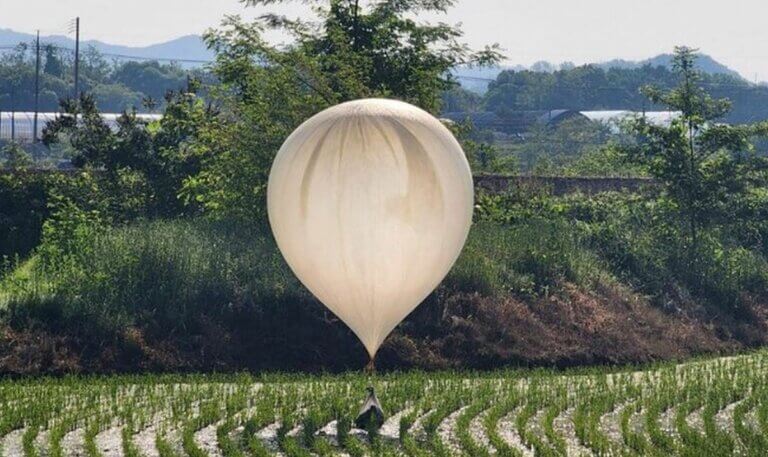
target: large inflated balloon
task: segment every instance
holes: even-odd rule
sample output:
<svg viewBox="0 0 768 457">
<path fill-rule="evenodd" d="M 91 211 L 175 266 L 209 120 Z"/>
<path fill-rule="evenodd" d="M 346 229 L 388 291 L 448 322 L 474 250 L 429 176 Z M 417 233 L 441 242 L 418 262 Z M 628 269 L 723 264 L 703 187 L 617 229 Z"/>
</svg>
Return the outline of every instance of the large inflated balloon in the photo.
<svg viewBox="0 0 768 457">
<path fill-rule="evenodd" d="M 268 214 L 277 243 L 287 262 L 299 279 L 314 295 L 355 332 L 372 358 L 388 334 L 433 291 L 454 264 L 466 240 L 471 223 L 474 196 L 471 172 L 461 147 L 449 130 L 430 114 L 414 106 L 399 101 L 372 99 L 344 103 L 322 112 L 301 125 L 287 140 L 277 155 L 270 174 L 268 189 Z"/>
</svg>

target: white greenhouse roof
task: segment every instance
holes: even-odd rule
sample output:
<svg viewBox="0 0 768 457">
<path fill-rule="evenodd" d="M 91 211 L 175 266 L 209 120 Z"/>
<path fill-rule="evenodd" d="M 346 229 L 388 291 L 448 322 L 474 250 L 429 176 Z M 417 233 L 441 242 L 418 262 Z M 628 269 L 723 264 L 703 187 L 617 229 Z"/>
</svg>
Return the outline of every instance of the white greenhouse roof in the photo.
<svg viewBox="0 0 768 457">
<path fill-rule="evenodd" d="M 33 136 L 34 122 L 34 112 L 0 112 L 0 140 L 15 140 L 21 142 L 32 142 L 34 138 Z M 37 138 L 42 137 L 42 132 L 47 122 L 54 120 L 61 113 L 49 112 L 38 112 Z M 101 116 L 109 127 L 113 129 L 117 129 L 117 120 L 123 113 L 102 113 Z M 149 122 L 161 119 L 163 115 L 157 114 L 136 114 L 137 118 Z"/>
<path fill-rule="evenodd" d="M 609 110 L 605 111 L 580 111 L 580 114 L 592 121 L 609 125 L 612 128 L 618 129 L 620 123 L 627 120 L 644 117 L 650 124 L 665 127 L 671 125 L 672 121 L 680 117 L 682 113 L 675 111 L 653 111 L 641 112 L 621 110 Z"/>
</svg>

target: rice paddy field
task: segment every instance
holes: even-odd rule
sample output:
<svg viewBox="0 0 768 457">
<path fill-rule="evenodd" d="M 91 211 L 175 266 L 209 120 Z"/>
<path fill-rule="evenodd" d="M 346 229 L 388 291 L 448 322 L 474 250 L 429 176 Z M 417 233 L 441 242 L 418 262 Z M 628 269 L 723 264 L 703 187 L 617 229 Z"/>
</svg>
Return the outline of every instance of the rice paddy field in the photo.
<svg viewBox="0 0 768 457">
<path fill-rule="evenodd" d="M 383 455 L 436 456 L 689 455 L 768 455 L 768 352 L 762 351 L 746 355 L 637 369 L 584 369 L 573 371 L 514 370 L 485 373 L 408 373 L 379 375 L 373 378 L 355 374 L 333 376 L 251 375 L 74 377 L 57 379 L 8 380 L 0 382 L 0 439 L 3 456 L 236 456 Z M 368 384 L 374 384 L 388 417 L 381 430 L 356 430 L 352 425 Z"/>
</svg>

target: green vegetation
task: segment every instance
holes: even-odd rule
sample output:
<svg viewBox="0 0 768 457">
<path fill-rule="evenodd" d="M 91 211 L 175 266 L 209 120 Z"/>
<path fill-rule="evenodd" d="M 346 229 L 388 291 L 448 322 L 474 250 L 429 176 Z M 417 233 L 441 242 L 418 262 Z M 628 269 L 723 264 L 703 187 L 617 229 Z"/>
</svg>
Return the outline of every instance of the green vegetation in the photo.
<svg viewBox="0 0 768 457">
<path fill-rule="evenodd" d="M 265 189 L 272 158 L 288 134 L 308 117 L 333 104 L 360 97 L 397 97 L 439 114 L 446 90 L 456 89 L 448 71 L 458 64 L 494 62 L 499 56 L 493 47 L 475 53 L 462 44 L 459 29 L 412 21 L 413 13 L 445 11 L 452 1 L 391 0 L 362 6 L 352 0 L 316 1 L 317 20 L 306 24 L 268 15 L 251 24 L 231 18 L 205 38 L 218 55 L 211 70 L 219 82 L 209 86 L 192 79 L 186 88 L 167 95 L 163 120 L 146 124 L 127 112 L 113 131 L 102 120 L 92 93 L 62 103 L 63 115 L 45 127 L 44 144 L 68 147 L 76 172 L 40 174 L 25 170 L 18 151 L 7 154 L 20 166 L 0 178 L 0 256 L 0 370 L 11 373 L 262 370 L 342 371 L 361 366 L 365 356 L 354 336 L 302 287 L 283 262 L 272 239 L 265 214 Z M 642 174 L 656 179 L 639 192 L 554 196 L 547 188 L 521 187 L 497 194 L 478 192 L 474 226 L 463 254 L 448 277 L 390 337 L 377 360 L 382 369 L 496 368 L 513 365 L 569 365 L 643 362 L 746 349 L 768 344 L 768 243 L 768 162 L 752 145 L 767 131 L 764 124 L 737 127 L 719 124 L 730 104 L 710 98 L 693 66 L 694 52 L 681 47 L 675 56 L 676 88 L 645 90 L 652 102 L 683 112 L 680 119 L 665 127 L 630 121 L 618 139 L 603 129 L 568 123 L 555 132 L 533 132 L 542 146 L 519 156 L 525 167 L 547 160 L 553 169 L 603 170 L 607 174 Z M 496 171 L 517 165 L 488 145 L 484 134 L 453 125 L 475 171 Z M 542 427 L 549 435 L 566 402 L 547 405 Z M 273 47 L 262 36 L 277 28 L 294 38 L 289 46 Z M 518 421 L 536 420 L 530 404 Z M 423 425 L 428 432 L 437 427 L 437 415 Z M 326 418 L 322 414 L 306 424 L 310 429 Z M 562 449 L 563 443 L 555 440 L 542 448 Z M 299 438 L 282 436 L 287 446 Z M 354 449 L 356 437 L 344 438 Z"/>
<path fill-rule="evenodd" d="M 174 64 L 161 64 L 156 61 L 138 62 L 111 62 L 93 48 L 87 48 L 81 53 L 80 72 L 80 90 L 94 94 L 100 109 L 106 112 L 120 112 L 133 109 L 144 110 L 156 110 L 163 102 L 166 91 L 179 89 L 183 87 L 188 76 L 204 78 L 202 70 L 187 71 Z M 34 111 L 35 77 L 35 46 L 30 43 L 22 43 L 11 52 L 5 52 L 0 55 L 0 111 Z M 60 100 L 72 96 L 74 89 L 74 60 L 73 55 L 52 45 L 45 45 L 41 51 L 41 73 L 39 111 L 53 112 L 58 110 Z"/>
<path fill-rule="evenodd" d="M 768 265 L 763 251 L 745 248 L 746 242 L 711 229 L 703 232 L 695 263 L 686 263 L 685 237 L 677 233 L 677 212 L 637 195 L 605 194 L 596 197 L 570 196 L 560 198 L 524 193 L 479 197 L 476 223 L 458 263 L 437 291 L 412 315 L 384 348 L 383 366 L 462 366 L 489 367 L 500 364 L 555 362 L 568 365 L 581 357 L 574 347 L 558 348 L 555 341 L 577 335 L 579 323 L 555 336 L 551 332 L 568 322 L 560 318 L 537 340 L 518 340 L 522 333 L 532 337 L 549 313 L 587 293 L 605 309 L 597 312 L 630 316 L 658 331 L 668 332 L 694 312 L 720 317 L 715 330 L 696 325 L 698 343 L 677 339 L 674 331 L 654 341 L 659 347 L 642 347 L 641 354 L 618 344 L 624 338 L 644 338 L 620 321 L 608 330 L 620 334 L 579 336 L 589 358 L 598 361 L 677 357 L 682 344 L 686 354 L 726 347 L 734 342 L 745 347 L 764 342 L 758 311 L 768 287 Z M 285 265 L 268 231 L 232 221 L 180 220 L 133 223 L 126 226 L 104 227 L 92 215 L 71 209 L 46 223 L 43 241 L 32 258 L 2 282 L 5 321 L 16 331 L 41 330 L 48 335 L 66 336 L 79 354 L 80 369 L 127 367 L 150 360 L 155 367 L 223 368 L 347 369 L 361 364 L 363 352 L 336 349 L 346 346 L 359 349 L 354 338 L 340 323 L 329 321 L 321 306 L 300 284 Z M 104 360 L 94 346 L 117 351 L 117 360 Z M 714 336 L 713 332 L 742 332 L 732 339 Z M 639 309 L 620 309 L 625 300 L 642 304 Z M 325 348 L 313 356 L 305 351 L 309 347 Z M 672 312 L 665 317 L 653 308 Z M 527 348 L 545 346 L 530 353 Z M 192 355 L 204 350 L 204 358 Z M 652 226 L 640 221 L 655 220 Z"/>
<path fill-rule="evenodd" d="M 333 104 L 361 97 L 401 98 L 438 114 L 443 107 L 482 102 L 457 90 L 449 70 L 457 65 L 494 63 L 499 57 L 494 46 L 475 53 L 462 44 L 460 29 L 414 21 L 415 14 L 446 11 L 452 0 L 383 0 L 362 5 L 356 0 L 312 0 L 318 20 L 305 24 L 269 14 L 251 24 L 232 17 L 205 38 L 217 54 L 211 85 L 193 79 L 165 97 L 163 120 L 146 124 L 128 111 L 111 130 L 99 116 L 103 96 L 114 88 L 92 84 L 97 74 L 112 81 L 144 81 L 134 89 L 154 98 L 152 77 L 175 79 L 176 69 L 142 64 L 84 69 L 86 94 L 62 101 L 62 116 L 45 127 L 44 145 L 65 148 L 76 170 L 44 174 L 29 169 L 30 157 L 14 144 L 4 148 L 0 159 L 9 169 L 0 179 L 0 372 L 19 378 L 0 380 L 0 455 L 246 456 L 371 455 L 445 456 L 678 455 L 765 455 L 768 448 L 768 352 L 768 308 L 768 160 L 755 146 L 768 132 L 767 124 L 729 126 L 721 123 L 731 106 L 702 89 L 710 79 L 695 72 L 695 52 L 678 47 L 672 71 L 658 69 L 659 88 L 644 89 L 651 102 L 683 113 L 667 127 L 629 120 L 620 135 L 576 122 L 534 132 L 512 157 L 489 145 L 494 137 L 465 125 L 452 125 L 475 172 L 498 172 L 520 168 L 546 173 L 651 177 L 639 191 L 559 194 L 532 183 L 496 193 L 477 191 L 474 223 L 464 251 L 442 284 L 391 334 L 377 356 L 378 378 L 349 373 L 369 360 L 356 337 L 305 289 L 283 261 L 269 230 L 264 201 L 269 167 L 284 138 L 311 115 Z M 366 385 L 373 384 L 391 418 L 380 431 L 352 428 Z M 580 84 L 600 73 L 587 66 L 544 79 L 552 91 L 576 74 L 567 93 L 595 97 Z M 503 81 L 535 76 L 504 74 L 487 98 L 517 105 L 531 98 Z M 68 65 L 48 49 L 45 64 L 48 83 Z M 278 29 L 294 38 L 288 46 L 269 45 L 263 34 Z M 1 74 L 26 68 L 22 57 L 0 62 Z M 656 71 L 645 68 L 609 74 L 609 81 Z M 747 354 L 715 359 L 695 359 L 696 355 Z M 269 6 L 282 0 L 249 0 L 247 4 Z"/>
<path fill-rule="evenodd" d="M 491 85 L 481 101 L 469 96 L 462 108 L 474 109 L 485 109 L 500 113 L 512 111 L 561 109 L 588 110 L 629 110 L 636 111 L 665 109 L 666 105 L 655 100 L 649 102 L 641 91 L 643 87 L 650 85 L 671 89 L 679 83 L 678 77 L 672 65 L 668 67 L 648 65 L 637 68 L 616 68 L 604 69 L 596 65 L 587 65 L 548 72 L 528 70 L 522 71 L 507 70 L 502 72 Z M 702 75 L 701 85 L 716 97 L 727 98 L 734 102 L 735 110 L 727 115 L 726 120 L 732 123 L 745 123 L 768 118 L 765 110 L 768 88 L 754 84 L 736 75 L 706 73 L 699 71 Z"/>
<path fill-rule="evenodd" d="M 530 454 L 559 456 L 592 453 L 599 455 L 761 455 L 765 453 L 768 353 L 760 352 L 749 355 L 648 368 L 512 371 L 389 374 L 373 378 L 355 374 L 328 376 L 262 375 L 211 376 L 189 375 L 95 377 L 0 381 L 0 429 L 6 453 L 22 451 L 25 456 L 55 455 L 80 449 L 87 455 L 118 452 L 128 455 L 147 455 L 155 450 L 162 455 L 276 455 L 335 455 L 341 451 L 353 455 L 493 455 L 517 456 Z M 375 385 L 389 418 L 377 433 L 349 428 L 367 384 Z"/>
</svg>

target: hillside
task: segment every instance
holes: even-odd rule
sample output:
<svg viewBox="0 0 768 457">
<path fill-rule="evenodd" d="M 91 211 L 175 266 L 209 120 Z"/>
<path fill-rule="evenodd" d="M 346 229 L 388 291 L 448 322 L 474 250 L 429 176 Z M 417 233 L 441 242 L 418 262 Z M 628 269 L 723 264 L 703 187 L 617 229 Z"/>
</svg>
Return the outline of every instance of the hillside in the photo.
<svg viewBox="0 0 768 457">
<path fill-rule="evenodd" d="M 632 69 L 641 67 L 646 65 L 655 66 L 661 66 L 667 68 L 671 68 L 673 55 L 664 53 L 651 58 L 639 61 L 630 61 L 618 59 L 598 64 L 601 68 L 613 68 Z M 736 71 L 717 61 L 709 55 L 701 54 L 697 62 L 697 67 L 704 73 L 715 75 L 726 75 L 743 79 L 743 76 Z"/>
</svg>

